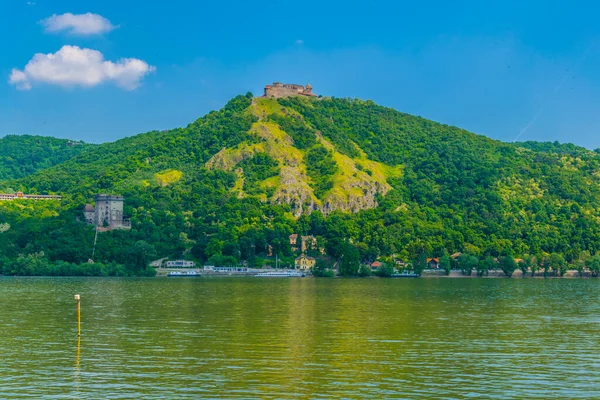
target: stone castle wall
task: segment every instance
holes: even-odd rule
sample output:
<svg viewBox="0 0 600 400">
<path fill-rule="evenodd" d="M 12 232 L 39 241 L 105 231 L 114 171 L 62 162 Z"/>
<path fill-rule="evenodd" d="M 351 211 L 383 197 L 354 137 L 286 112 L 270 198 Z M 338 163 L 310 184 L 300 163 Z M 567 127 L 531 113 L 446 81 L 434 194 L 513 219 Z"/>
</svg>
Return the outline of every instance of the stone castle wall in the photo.
<svg viewBox="0 0 600 400">
<path fill-rule="evenodd" d="M 309 85 L 305 86 L 294 84 L 284 84 L 276 82 L 271 85 L 267 85 L 264 90 L 264 97 L 274 98 L 278 98 L 294 96 L 307 96 L 311 97 L 315 96 L 312 92 L 312 88 L 309 83 Z"/>
</svg>

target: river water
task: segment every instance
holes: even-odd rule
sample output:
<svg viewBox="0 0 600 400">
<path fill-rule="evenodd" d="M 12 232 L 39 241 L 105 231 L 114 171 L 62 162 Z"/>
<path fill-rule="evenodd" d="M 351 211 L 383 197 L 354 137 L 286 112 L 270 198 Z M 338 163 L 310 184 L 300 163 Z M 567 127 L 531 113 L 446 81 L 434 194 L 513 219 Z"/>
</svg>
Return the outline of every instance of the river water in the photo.
<svg viewBox="0 0 600 400">
<path fill-rule="evenodd" d="M 67 278 L 0 278 L 0 398 L 258 398 L 540 398 L 600 398 L 600 279 L 587 279 L 266 279 L 249 278 L 160 278 L 138 279 Z M 74 293 L 82 294 L 82 337 L 77 341 Z"/>
</svg>

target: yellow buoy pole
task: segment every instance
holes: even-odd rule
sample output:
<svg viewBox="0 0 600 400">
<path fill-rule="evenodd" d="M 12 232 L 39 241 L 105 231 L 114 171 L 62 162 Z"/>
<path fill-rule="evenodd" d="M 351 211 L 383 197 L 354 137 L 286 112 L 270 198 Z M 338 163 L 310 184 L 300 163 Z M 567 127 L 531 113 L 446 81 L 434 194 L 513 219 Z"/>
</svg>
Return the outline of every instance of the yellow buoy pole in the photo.
<svg viewBox="0 0 600 400">
<path fill-rule="evenodd" d="M 79 294 L 75 294 L 74 297 L 75 300 L 77 305 L 77 332 L 79 337 L 80 335 L 81 330 L 80 321 L 80 315 L 81 317 L 80 310 L 80 296 Z"/>
</svg>

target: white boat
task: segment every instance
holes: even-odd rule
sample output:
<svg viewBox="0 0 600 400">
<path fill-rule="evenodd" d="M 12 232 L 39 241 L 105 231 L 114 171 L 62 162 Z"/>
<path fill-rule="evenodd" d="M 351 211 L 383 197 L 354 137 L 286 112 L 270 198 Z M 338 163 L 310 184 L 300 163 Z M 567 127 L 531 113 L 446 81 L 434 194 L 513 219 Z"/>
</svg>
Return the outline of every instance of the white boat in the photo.
<svg viewBox="0 0 600 400">
<path fill-rule="evenodd" d="M 258 277 L 302 277 L 306 276 L 302 273 L 297 271 L 271 271 L 269 272 L 265 272 L 259 273 L 254 276 Z"/>
<path fill-rule="evenodd" d="M 400 273 L 395 273 L 391 275 L 391 277 L 404 278 L 417 278 L 420 276 L 415 273 L 405 271 Z"/>
<path fill-rule="evenodd" d="M 167 276 L 170 277 L 200 277 L 201 275 L 198 271 L 192 270 L 190 271 L 173 271 L 169 272 Z"/>
</svg>

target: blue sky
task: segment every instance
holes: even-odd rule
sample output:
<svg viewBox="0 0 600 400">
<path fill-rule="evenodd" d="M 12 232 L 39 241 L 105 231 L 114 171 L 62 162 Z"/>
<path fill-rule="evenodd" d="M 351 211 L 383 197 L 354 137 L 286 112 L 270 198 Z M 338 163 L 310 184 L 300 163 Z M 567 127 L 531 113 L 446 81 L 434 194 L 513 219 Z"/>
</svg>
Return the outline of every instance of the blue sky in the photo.
<svg viewBox="0 0 600 400">
<path fill-rule="evenodd" d="M 502 140 L 545 140 L 577 143 L 590 148 L 600 147 L 600 39 L 597 17 L 600 7 L 597 2 L 559 1 L 352 1 L 209 1 L 73 0 L 5 0 L 0 5 L 0 135 L 19 133 L 50 135 L 100 143 L 155 129 L 166 129 L 185 125 L 213 109 L 219 109 L 230 97 L 249 91 L 260 95 L 265 84 L 275 81 L 312 84 L 316 93 L 333 96 L 371 99 L 378 103 Z M 86 69 L 80 70 L 59 61 L 68 54 L 85 57 Z M 79 17 L 85 13 L 94 13 L 88 20 Z"/>
</svg>

